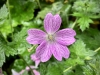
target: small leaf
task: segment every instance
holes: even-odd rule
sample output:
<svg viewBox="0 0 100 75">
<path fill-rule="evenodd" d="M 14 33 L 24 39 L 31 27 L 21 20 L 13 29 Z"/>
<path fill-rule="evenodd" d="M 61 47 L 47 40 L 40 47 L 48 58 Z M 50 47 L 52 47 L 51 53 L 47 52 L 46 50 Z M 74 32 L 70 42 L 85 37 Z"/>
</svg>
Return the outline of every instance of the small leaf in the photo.
<svg viewBox="0 0 100 75">
<path fill-rule="evenodd" d="M 15 60 L 13 68 L 18 72 L 19 72 L 23 69 L 25 69 L 26 65 L 24 61 L 22 59 L 19 59 Z"/>
<path fill-rule="evenodd" d="M 5 56 L 4 52 L 0 51 L 0 67 L 2 67 L 2 66 L 5 61 Z M 1 51 L 1 47 L 0 49 Z"/>
<path fill-rule="evenodd" d="M 41 11 L 39 12 L 36 18 L 40 18 L 44 19 L 45 15 L 50 12 L 51 12 L 51 9 L 46 7 L 47 8 L 45 8 Z"/>
<path fill-rule="evenodd" d="M 81 17 L 83 18 L 79 18 L 77 22 L 78 22 L 81 30 L 83 31 L 87 28 L 89 28 L 89 24 L 94 22 L 89 18 L 87 17 Z"/>
<path fill-rule="evenodd" d="M 0 13 L 0 19 L 3 19 L 7 17 L 8 13 L 8 11 L 5 4 L 4 4 L 2 8 L 1 6 Z"/>
</svg>

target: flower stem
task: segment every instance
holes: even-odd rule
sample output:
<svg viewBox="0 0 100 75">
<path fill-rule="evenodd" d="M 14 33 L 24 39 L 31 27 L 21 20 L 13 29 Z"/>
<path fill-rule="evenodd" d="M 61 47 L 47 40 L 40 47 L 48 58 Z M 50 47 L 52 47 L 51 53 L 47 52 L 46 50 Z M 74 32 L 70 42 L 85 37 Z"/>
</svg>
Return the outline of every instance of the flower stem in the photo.
<svg viewBox="0 0 100 75">
<path fill-rule="evenodd" d="M 11 33 L 12 31 L 11 35 L 12 33 L 12 39 L 13 37 L 13 30 L 11 17 L 10 7 L 9 0 L 7 0 L 7 5 L 9 13 L 9 23 L 11 27 Z"/>
<path fill-rule="evenodd" d="M 34 75 L 33 71 L 29 65 L 23 57 L 24 56 L 19 55 L 22 60 L 23 58 L 23 60 L 25 63 L 30 69 L 32 75 Z"/>
<path fill-rule="evenodd" d="M 0 68 L 0 75 L 4 75 L 2 73 L 2 68 Z"/>
<path fill-rule="evenodd" d="M 73 24 L 72 24 L 71 28 L 73 29 L 74 28 L 76 24 L 78 19 L 77 18 Z"/>
<path fill-rule="evenodd" d="M 41 9 L 41 6 L 39 0 L 36 0 L 37 3 L 40 9 Z"/>
<path fill-rule="evenodd" d="M 72 66 L 68 68 L 63 71 L 63 72 L 67 72 L 68 70 L 72 69 Z"/>
<path fill-rule="evenodd" d="M 100 50 L 100 46 L 99 48 L 98 48 L 93 52 L 98 52 Z"/>
</svg>

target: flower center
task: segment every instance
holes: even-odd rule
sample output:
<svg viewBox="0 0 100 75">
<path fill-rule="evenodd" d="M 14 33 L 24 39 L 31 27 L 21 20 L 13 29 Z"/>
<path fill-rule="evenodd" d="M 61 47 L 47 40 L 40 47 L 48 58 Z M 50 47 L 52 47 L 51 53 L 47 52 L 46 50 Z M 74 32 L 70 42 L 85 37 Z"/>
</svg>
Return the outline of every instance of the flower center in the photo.
<svg viewBox="0 0 100 75">
<path fill-rule="evenodd" d="M 48 34 L 47 39 L 50 41 L 54 41 L 54 35 L 52 34 Z"/>
</svg>

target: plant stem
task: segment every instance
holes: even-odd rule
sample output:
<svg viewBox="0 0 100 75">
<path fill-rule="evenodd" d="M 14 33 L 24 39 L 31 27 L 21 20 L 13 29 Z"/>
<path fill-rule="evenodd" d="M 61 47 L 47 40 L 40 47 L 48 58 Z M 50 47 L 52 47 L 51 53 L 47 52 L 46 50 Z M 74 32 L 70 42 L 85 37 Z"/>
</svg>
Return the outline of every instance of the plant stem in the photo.
<svg viewBox="0 0 100 75">
<path fill-rule="evenodd" d="M 72 24 L 71 28 L 73 29 L 74 28 L 76 24 L 78 19 L 77 18 L 73 24 Z"/>
<path fill-rule="evenodd" d="M 37 3 L 40 9 L 41 9 L 41 6 L 39 0 L 36 0 Z"/>
<path fill-rule="evenodd" d="M 63 71 L 63 72 L 67 72 L 68 70 L 72 69 L 72 66 L 70 67 Z"/>
<path fill-rule="evenodd" d="M 30 69 L 32 75 L 34 75 L 33 71 L 29 65 L 24 58 L 20 55 L 19 55 L 22 60 L 23 58 L 23 60 L 25 63 Z"/>
<path fill-rule="evenodd" d="M 98 48 L 93 52 L 98 52 L 100 50 L 100 46 L 99 48 Z"/>
<path fill-rule="evenodd" d="M 10 7 L 9 0 L 7 0 L 7 5 L 9 13 L 9 23 L 11 27 L 11 31 L 12 33 L 11 32 L 12 36 L 12 40 L 13 38 L 13 30 L 11 17 Z"/>
</svg>

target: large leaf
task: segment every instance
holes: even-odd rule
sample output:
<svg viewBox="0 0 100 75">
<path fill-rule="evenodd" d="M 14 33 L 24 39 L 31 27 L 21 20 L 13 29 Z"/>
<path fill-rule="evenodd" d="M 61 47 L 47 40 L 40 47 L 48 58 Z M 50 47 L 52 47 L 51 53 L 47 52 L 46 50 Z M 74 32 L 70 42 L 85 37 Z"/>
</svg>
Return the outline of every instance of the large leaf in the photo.
<svg viewBox="0 0 100 75">
<path fill-rule="evenodd" d="M 81 40 L 77 40 L 70 48 L 71 54 L 70 58 L 67 60 L 66 61 L 66 65 L 75 66 L 76 64 L 83 65 L 85 64 L 84 61 L 87 57 L 87 60 L 89 57 L 90 59 L 90 57 L 95 55 L 95 52 L 91 50 L 90 51 L 87 47 L 86 49 L 86 44 Z"/>
<path fill-rule="evenodd" d="M 34 10 L 35 2 L 30 0 L 14 0 L 16 1 L 10 0 L 10 5 L 13 7 L 9 9 L 11 9 L 12 19 L 13 19 L 19 24 L 21 24 L 21 22 L 26 21 L 28 21 L 33 18 L 34 14 L 33 15 Z"/>
<path fill-rule="evenodd" d="M 79 35 L 75 36 L 79 39 L 83 40 L 87 47 L 88 47 L 93 50 L 98 49 L 96 48 L 100 47 L 100 31 L 96 29 L 91 28 L 83 32 L 77 31 L 77 34 Z"/>
<path fill-rule="evenodd" d="M 60 65 L 58 65 L 56 63 L 48 65 L 48 70 L 46 75 L 61 75 L 62 74 L 60 69 L 59 66 Z"/>
</svg>

